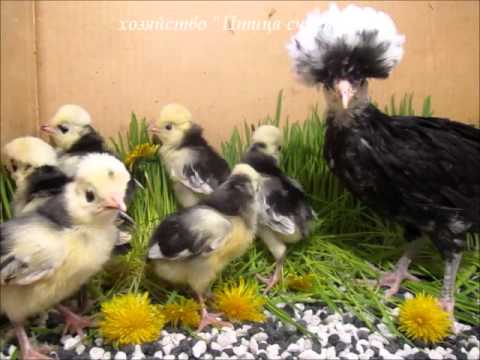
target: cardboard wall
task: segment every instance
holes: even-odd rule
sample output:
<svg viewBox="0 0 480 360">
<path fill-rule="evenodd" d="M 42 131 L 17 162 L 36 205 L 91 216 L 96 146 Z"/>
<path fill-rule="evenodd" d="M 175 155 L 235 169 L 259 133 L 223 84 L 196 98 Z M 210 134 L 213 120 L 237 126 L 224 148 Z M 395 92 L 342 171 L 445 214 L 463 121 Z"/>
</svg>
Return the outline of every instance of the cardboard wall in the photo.
<svg viewBox="0 0 480 360">
<path fill-rule="evenodd" d="M 285 89 L 284 113 L 292 120 L 303 120 L 312 104 L 324 102 L 321 93 L 296 83 L 291 74 L 285 46 L 294 31 L 287 28 L 290 20 L 300 20 L 313 8 L 326 9 L 328 2 L 275 1 L 271 2 L 80 2 L 12 2 L 2 2 L 2 108 L 1 117 L 2 143 L 15 136 L 34 132 L 39 122 L 49 118 L 63 103 L 79 103 L 91 112 L 96 127 L 107 136 L 126 129 L 132 111 L 151 120 L 164 104 L 174 101 L 182 103 L 190 108 L 197 120 L 205 127 L 207 136 L 217 145 L 230 134 L 232 128 L 246 120 L 252 123 L 274 111 L 278 90 Z M 479 125 L 479 3 L 475 1 L 381 1 L 377 2 L 355 2 L 361 5 L 369 5 L 389 13 L 407 38 L 405 57 L 388 80 L 373 82 L 370 87 L 374 99 L 380 104 L 385 104 L 392 94 L 401 95 L 414 92 L 417 110 L 426 95 L 432 95 L 435 114 Z M 146 31 L 140 29 L 142 20 L 157 20 L 157 27 L 166 26 L 166 20 L 190 21 L 196 29 L 181 31 L 166 30 Z M 249 19 L 264 25 L 257 31 L 241 30 Z"/>
</svg>

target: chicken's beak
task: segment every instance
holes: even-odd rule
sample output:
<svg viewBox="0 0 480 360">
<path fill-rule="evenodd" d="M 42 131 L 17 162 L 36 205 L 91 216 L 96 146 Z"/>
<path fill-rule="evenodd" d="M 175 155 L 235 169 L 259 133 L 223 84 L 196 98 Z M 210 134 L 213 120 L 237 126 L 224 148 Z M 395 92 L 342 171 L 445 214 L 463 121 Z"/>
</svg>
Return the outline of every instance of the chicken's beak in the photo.
<svg viewBox="0 0 480 360">
<path fill-rule="evenodd" d="M 124 213 L 127 209 L 126 205 L 124 201 L 124 197 L 122 195 L 118 194 L 113 194 L 105 200 L 102 206 L 106 209 L 116 209 Z"/>
<path fill-rule="evenodd" d="M 336 83 L 336 91 L 339 93 L 342 100 L 342 104 L 344 109 L 347 109 L 351 99 L 352 98 L 354 94 L 354 90 L 351 83 L 347 80 L 341 80 Z"/>
<path fill-rule="evenodd" d="M 42 124 L 40 127 L 41 131 L 42 131 L 48 134 L 54 134 L 55 132 L 54 128 L 51 126 L 46 124 Z"/>
</svg>

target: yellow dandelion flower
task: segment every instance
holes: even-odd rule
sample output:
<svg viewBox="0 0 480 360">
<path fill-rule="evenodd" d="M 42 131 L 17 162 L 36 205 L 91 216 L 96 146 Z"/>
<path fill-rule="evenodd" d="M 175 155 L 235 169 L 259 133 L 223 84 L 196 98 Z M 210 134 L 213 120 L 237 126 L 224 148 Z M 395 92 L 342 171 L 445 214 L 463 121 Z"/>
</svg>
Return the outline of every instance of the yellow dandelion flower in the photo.
<svg viewBox="0 0 480 360">
<path fill-rule="evenodd" d="M 292 290 L 299 291 L 307 292 L 311 290 L 313 286 L 313 282 L 315 281 L 315 276 L 312 274 L 305 274 L 303 275 L 289 275 L 286 280 L 287 287 Z"/>
<path fill-rule="evenodd" d="M 222 288 L 216 291 L 214 295 L 214 302 L 215 308 L 224 314 L 230 321 L 248 321 L 261 322 L 265 320 L 265 316 L 263 313 L 263 305 L 265 304 L 265 300 L 262 296 L 258 294 L 258 288 L 254 283 L 246 284 L 243 278 L 240 278 L 238 285 L 226 285 Z"/>
<path fill-rule="evenodd" d="M 130 170 L 138 159 L 152 156 L 156 154 L 158 150 L 158 145 L 157 145 L 146 143 L 138 145 L 126 156 L 126 157 L 124 161 L 125 164 Z"/>
<path fill-rule="evenodd" d="M 175 327 L 183 326 L 193 328 L 197 328 L 200 322 L 200 305 L 195 301 L 191 299 L 182 298 L 177 302 L 164 305 L 162 309 L 165 316 L 165 320 L 170 323 Z"/>
<path fill-rule="evenodd" d="M 132 344 L 139 344 L 157 339 L 165 322 L 165 318 L 161 311 L 159 306 L 151 304 L 147 293 L 141 294 L 130 294 L 116 296 L 110 300 L 101 304 L 102 319 L 99 325 L 99 329 L 105 339 L 111 342 L 119 345 Z"/>
<path fill-rule="evenodd" d="M 414 298 L 406 300 L 400 307 L 399 320 L 399 329 L 405 333 L 410 338 L 416 340 L 421 340 L 428 343 L 434 343 L 438 342 L 448 335 L 452 324 L 449 314 L 440 307 L 438 300 L 431 296 L 424 294 L 420 294 Z"/>
</svg>

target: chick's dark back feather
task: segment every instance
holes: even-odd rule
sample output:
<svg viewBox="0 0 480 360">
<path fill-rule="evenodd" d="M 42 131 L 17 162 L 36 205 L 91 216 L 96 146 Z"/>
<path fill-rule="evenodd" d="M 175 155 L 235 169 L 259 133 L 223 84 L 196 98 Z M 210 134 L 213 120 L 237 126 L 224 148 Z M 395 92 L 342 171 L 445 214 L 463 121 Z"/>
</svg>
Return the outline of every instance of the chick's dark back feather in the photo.
<svg viewBox="0 0 480 360">
<path fill-rule="evenodd" d="M 179 148 L 190 148 L 196 155 L 196 160 L 193 166 L 187 166 L 184 170 L 186 176 L 189 177 L 194 176 L 193 171 L 197 172 L 201 179 L 205 181 L 214 189 L 227 180 L 230 173 L 230 169 L 227 162 L 211 147 L 203 137 L 202 132 L 202 128 L 195 123 L 186 133 Z"/>
<path fill-rule="evenodd" d="M 89 131 L 85 134 L 73 144 L 70 148 L 65 151 L 66 154 L 72 155 L 82 155 L 90 153 L 107 152 L 105 145 L 105 142 L 102 136 L 97 133 L 94 127 L 88 126 Z"/>
<path fill-rule="evenodd" d="M 28 177 L 28 187 L 26 196 L 27 202 L 37 197 L 50 197 L 61 193 L 64 186 L 73 180 L 61 171 L 58 167 L 46 165 L 38 168 Z"/>
</svg>

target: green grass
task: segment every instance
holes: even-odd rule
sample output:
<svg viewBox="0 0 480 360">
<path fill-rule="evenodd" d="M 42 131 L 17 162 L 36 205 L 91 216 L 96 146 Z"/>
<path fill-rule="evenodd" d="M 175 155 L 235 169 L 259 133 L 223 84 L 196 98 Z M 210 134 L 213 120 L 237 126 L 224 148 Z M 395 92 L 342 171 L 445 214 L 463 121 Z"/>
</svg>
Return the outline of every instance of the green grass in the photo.
<svg viewBox="0 0 480 360">
<path fill-rule="evenodd" d="M 274 115 L 253 123 L 271 123 L 283 127 L 285 144 L 281 161 L 281 165 L 288 175 L 296 179 L 302 184 L 318 214 L 313 233 L 309 238 L 290 248 L 285 266 L 284 275 L 310 273 L 315 275 L 314 287 L 307 293 L 289 292 L 284 284 L 280 284 L 269 296 L 267 307 L 273 311 L 277 302 L 323 302 L 333 309 L 343 309 L 350 310 L 371 326 L 375 319 L 381 319 L 395 332 L 394 321 L 390 312 L 391 303 L 399 303 L 398 299 L 384 300 L 383 291 L 370 284 L 377 279 L 381 271 L 390 270 L 401 255 L 404 242 L 399 227 L 385 222 L 354 199 L 337 181 L 329 171 L 322 156 L 325 128 L 320 109 L 313 107 L 304 122 L 291 121 L 282 115 L 282 93 L 279 93 Z M 132 242 L 132 251 L 127 255 L 115 257 L 104 272 L 93 280 L 91 291 L 101 300 L 119 292 L 147 290 L 159 301 L 163 302 L 177 296 L 177 291 L 167 287 L 150 274 L 144 261 L 150 233 L 164 216 L 176 210 L 176 205 L 167 175 L 159 159 L 155 157 L 138 161 L 133 170 L 133 175 L 145 186 L 136 192 L 128 210 L 137 223 Z M 463 322 L 477 325 L 480 321 L 478 306 L 480 297 L 479 272 L 480 239 L 477 235 L 469 237 L 467 250 L 458 275 L 458 287 L 456 317 Z M 274 260 L 259 240 L 246 255 L 230 264 L 218 279 L 217 284 L 242 276 L 246 278 L 273 272 Z M 438 295 L 441 288 L 443 272 L 443 262 L 435 249 L 429 244 L 412 267 L 412 272 L 427 279 L 421 283 L 406 282 L 404 286 L 415 293 L 422 292 Z M 138 120 L 133 113 L 129 131 L 112 140 L 113 148 L 122 160 L 139 144 L 156 141 L 149 136 L 145 119 Z M 250 142 L 252 131 L 252 125 L 245 123 L 242 129 L 234 129 L 230 138 L 221 145 L 221 152 L 231 165 L 237 162 Z M 413 95 L 404 95 L 398 104 L 394 96 L 384 110 L 389 114 L 404 115 L 415 114 L 412 104 Z M 0 184 L 0 197 L 2 204 L 2 221 L 10 216 L 8 202 L 11 197 L 11 183 L 3 175 Z M 424 102 L 420 115 L 432 116 L 431 101 L 428 96 Z M 275 310 L 278 316 L 288 323 L 294 320 L 281 310 Z"/>
</svg>

